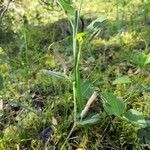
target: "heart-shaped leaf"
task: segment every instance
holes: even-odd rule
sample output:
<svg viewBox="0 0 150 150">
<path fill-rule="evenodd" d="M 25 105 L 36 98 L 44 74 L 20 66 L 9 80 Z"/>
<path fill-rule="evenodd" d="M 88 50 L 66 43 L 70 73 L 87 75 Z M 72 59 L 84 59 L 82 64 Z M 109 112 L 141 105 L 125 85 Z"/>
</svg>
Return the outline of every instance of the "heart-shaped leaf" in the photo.
<svg viewBox="0 0 150 150">
<path fill-rule="evenodd" d="M 143 52 L 141 53 L 135 54 L 133 58 L 133 63 L 139 67 L 141 68 L 144 67 L 145 63 L 147 59 L 147 55 Z"/>
<path fill-rule="evenodd" d="M 104 106 L 103 106 L 105 111 L 110 115 L 115 115 L 115 113 L 112 108 L 109 104 L 105 103 Z"/>
<path fill-rule="evenodd" d="M 102 93 L 102 98 L 104 102 L 104 107 L 109 114 L 111 113 L 111 114 L 113 113 L 117 115 L 119 117 L 121 117 L 125 111 L 125 103 L 117 98 L 117 97 L 110 93 L 106 92 Z"/>
<path fill-rule="evenodd" d="M 125 114 L 124 112 L 124 116 L 123 114 L 124 118 L 133 123 L 141 127 L 146 127 L 147 125 L 147 123 L 145 119 L 144 118 L 143 114 L 140 112 L 136 110 L 132 109 L 128 110 Z"/>
</svg>

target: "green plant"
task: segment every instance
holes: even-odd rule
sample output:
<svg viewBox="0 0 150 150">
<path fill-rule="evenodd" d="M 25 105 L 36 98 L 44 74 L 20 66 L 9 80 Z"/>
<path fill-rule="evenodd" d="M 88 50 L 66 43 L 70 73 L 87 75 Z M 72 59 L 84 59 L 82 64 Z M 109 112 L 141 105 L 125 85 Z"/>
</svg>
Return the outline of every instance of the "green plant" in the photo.
<svg viewBox="0 0 150 150">
<path fill-rule="evenodd" d="M 147 54 L 143 52 L 135 54 L 135 56 L 133 58 L 133 65 L 134 63 L 137 67 L 141 68 L 143 68 L 147 65 L 150 64 L 150 54 Z"/>
<path fill-rule="evenodd" d="M 43 70 L 43 73 L 48 75 L 57 77 L 69 80 L 72 84 L 73 85 L 74 109 L 74 120 L 75 126 L 78 122 L 77 120 L 79 115 L 84 108 L 84 106 L 83 93 L 89 88 L 87 88 L 83 85 L 88 84 L 81 80 L 80 75 L 79 67 L 81 54 L 82 47 L 85 41 L 87 42 L 87 40 L 91 40 L 94 35 L 100 30 L 102 22 L 106 21 L 106 17 L 101 17 L 93 21 L 85 30 L 85 32 L 79 33 L 78 32 L 78 24 L 80 17 L 80 13 L 82 4 L 82 0 L 80 2 L 79 10 L 76 6 L 76 2 L 72 2 L 63 0 L 58 0 L 57 2 L 62 8 L 66 14 L 69 20 L 72 27 L 73 34 L 72 37 L 72 41 L 73 57 L 73 61 L 74 67 L 73 74 L 70 76 L 68 76 L 62 73 L 58 72 L 51 71 L 47 70 Z M 85 91 L 82 90 L 85 89 Z M 90 86 L 92 85 L 87 85 Z"/>
<path fill-rule="evenodd" d="M 81 54 L 82 47 L 85 41 L 85 39 L 89 41 L 90 40 L 91 40 L 94 35 L 98 32 L 101 27 L 101 23 L 105 21 L 107 19 L 104 17 L 102 17 L 95 20 L 85 29 L 85 32 L 79 33 L 78 32 L 78 25 L 80 17 L 80 13 L 82 5 L 82 0 L 80 2 L 79 10 L 76 6 L 76 2 L 72 2 L 65 0 L 57 0 L 58 3 L 62 8 L 66 14 L 71 24 L 73 33 L 72 38 L 73 59 L 74 68 L 73 73 L 72 75 L 68 77 L 68 76 L 62 73 L 58 72 L 51 71 L 47 70 L 43 70 L 43 73 L 48 75 L 57 77 L 69 80 L 72 84 L 73 88 L 74 110 L 74 124 L 64 144 L 65 144 L 67 140 L 73 131 L 76 126 L 84 125 L 88 124 L 92 124 L 98 121 L 100 117 L 99 116 L 98 114 L 92 116 L 88 116 L 86 119 L 82 120 L 85 117 L 88 110 L 89 105 L 93 102 L 97 95 L 96 92 L 92 95 L 84 109 L 84 103 L 85 105 L 83 98 L 84 94 L 82 93 L 86 93 L 89 88 L 86 88 L 91 86 L 92 85 L 88 84 L 81 80 L 80 75 L 79 67 Z M 64 146 L 63 144 L 62 148 Z M 85 85 L 86 83 L 86 87 Z"/>
<path fill-rule="evenodd" d="M 144 118 L 143 114 L 134 109 L 129 109 L 127 110 L 125 102 L 122 102 L 124 101 L 118 99 L 117 97 L 112 94 L 108 92 L 106 92 L 102 93 L 102 95 L 103 105 L 106 112 L 110 115 L 114 115 L 118 117 L 122 120 L 125 120 L 141 128 L 143 128 L 147 127 L 148 124 L 147 123 L 145 118 Z"/>
</svg>

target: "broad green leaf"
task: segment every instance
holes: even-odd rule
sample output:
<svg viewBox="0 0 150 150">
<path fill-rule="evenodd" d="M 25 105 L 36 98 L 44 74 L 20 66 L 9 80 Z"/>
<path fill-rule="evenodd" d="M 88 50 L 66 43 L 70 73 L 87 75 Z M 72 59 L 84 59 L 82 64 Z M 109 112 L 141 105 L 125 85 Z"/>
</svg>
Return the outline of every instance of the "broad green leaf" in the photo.
<svg viewBox="0 0 150 150">
<path fill-rule="evenodd" d="M 47 70 L 41 70 L 42 73 L 46 75 L 55 77 L 68 80 L 71 80 L 68 76 L 60 72 L 58 72 Z"/>
<path fill-rule="evenodd" d="M 88 124 L 93 124 L 97 123 L 100 119 L 100 115 L 98 114 L 94 114 L 94 115 L 87 117 L 83 120 L 82 120 L 77 123 L 79 126 L 90 125 Z"/>
<path fill-rule="evenodd" d="M 59 4 L 63 9 L 67 15 L 71 17 L 74 16 L 75 7 L 74 9 L 73 4 L 70 0 L 57 0 Z"/>
<path fill-rule="evenodd" d="M 147 55 L 143 52 L 141 53 L 135 54 L 135 56 L 133 58 L 133 63 L 139 67 L 141 68 L 144 67 L 147 57 Z"/>
<path fill-rule="evenodd" d="M 129 77 L 127 76 L 124 76 L 116 78 L 113 82 L 114 86 L 116 84 L 122 84 L 131 83 L 131 81 Z"/>
<path fill-rule="evenodd" d="M 109 104 L 105 103 L 104 106 L 103 106 L 105 111 L 110 115 L 115 115 L 115 113 L 112 108 Z"/>
<path fill-rule="evenodd" d="M 131 109 L 129 110 L 125 113 L 124 114 L 124 118 L 133 123 L 141 127 L 146 127 L 147 125 L 147 123 L 145 119 L 144 118 L 143 114 L 142 113 L 137 111 L 138 110 Z"/>
<path fill-rule="evenodd" d="M 2 90 L 3 86 L 3 78 L 0 74 L 0 90 Z"/>
<path fill-rule="evenodd" d="M 104 102 L 104 106 L 105 106 L 104 108 L 109 108 L 106 106 L 105 107 L 106 104 L 109 105 L 111 108 L 111 112 L 115 112 L 113 113 L 120 117 L 122 116 L 122 115 L 125 111 L 125 103 L 122 101 L 118 99 L 117 98 L 117 97 L 110 93 L 106 92 L 105 92 L 103 93 L 102 94 L 102 98 Z M 106 111 L 108 111 L 107 109 Z"/>
<path fill-rule="evenodd" d="M 102 27 L 102 23 L 108 19 L 104 16 L 103 16 L 99 18 L 98 18 L 92 22 L 91 21 L 90 25 L 88 25 L 86 29 L 85 30 L 85 31 L 90 33 L 95 31 L 100 30 L 98 29 Z"/>
</svg>

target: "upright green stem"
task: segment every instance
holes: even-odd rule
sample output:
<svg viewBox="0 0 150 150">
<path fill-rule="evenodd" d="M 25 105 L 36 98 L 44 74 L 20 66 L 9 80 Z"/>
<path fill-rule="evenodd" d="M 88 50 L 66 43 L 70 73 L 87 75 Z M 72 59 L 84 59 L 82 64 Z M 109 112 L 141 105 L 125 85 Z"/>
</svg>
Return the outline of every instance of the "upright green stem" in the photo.
<svg viewBox="0 0 150 150">
<path fill-rule="evenodd" d="M 77 10 L 75 10 L 74 15 L 75 13 L 73 24 L 73 48 L 74 60 L 76 58 L 77 50 L 77 43 L 76 36 L 78 32 L 78 28 L 79 16 L 79 11 Z"/>
<path fill-rule="evenodd" d="M 74 75 L 73 88 L 74 102 L 74 123 L 76 123 L 77 113 L 77 94 L 78 96 L 77 89 L 77 82 L 76 75 L 77 77 L 76 64 L 77 50 L 77 42 L 76 37 L 78 30 L 78 20 L 77 22 L 78 18 L 77 20 L 78 15 L 78 11 L 76 9 L 74 13 L 75 13 L 75 15 L 73 25 L 73 50 L 74 60 L 75 70 Z"/>
<path fill-rule="evenodd" d="M 72 128 L 65 141 L 60 150 L 63 150 L 66 143 L 74 130 L 76 126 L 77 120 L 77 107 L 78 91 L 78 84 L 79 68 L 78 62 L 79 58 L 77 45 L 77 38 L 76 38 L 78 31 L 78 27 L 79 11 L 77 10 L 75 10 L 74 15 L 75 13 L 73 22 L 71 22 L 71 23 L 73 30 L 73 55 L 75 68 L 74 69 L 74 76 L 73 87 L 73 91 L 74 107 L 74 124 Z"/>
<path fill-rule="evenodd" d="M 77 117 L 76 118 L 77 114 L 77 105 L 76 92 L 76 84 L 74 80 L 73 85 L 73 92 L 74 106 L 74 122 L 76 125 L 76 121 Z"/>
<path fill-rule="evenodd" d="M 77 106 L 80 108 L 78 108 L 81 112 L 83 104 L 81 93 L 80 84 L 80 79 L 79 64 L 80 58 L 81 48 L 81 44 L 78 44 L 77 46 L 77 38 L 78 30 L 79 18 L 82 4 L 82 0 L 80 2 L 80 6 L 79 10 L 75 10 L 74 15 L 73 30 L 73 46 L 74 62 L 74 81 L 73 86 L 74 102 L 74 120 L 76 123 L 77 113 Z"/>
<path fill-rule="evenodd" d="M 82 102 L 81 98 L 80 81 L 79 64 L 80 56 L 81 47 L 80 43 L 78 47 L 77 40 L 78 28 L 80 12 L 81 10 L 82 0 L 80 2 L 80 6 L 79 10 L 75 9 L 74 12 L 73 20 L 70 20 L 71 25 L 73 30 L 73 40 L 72 38 L 73 46 L 73 56 L 74 64 L 73 85 L 72 84 L 73 88 L 73 92 L 74 106 L 74 124 L 70 132 L 61 148 L 61 150 L 63 150 L 65 145 L 68 140 L 70 136 L 74 130 L 76 126 L 77 122 L 77 108 L 78 110 L 77 106 L 81 107 L 81 102 Z M 76 1 L 77 0 L 72 1 L 75 3 Z"/>
</svg>

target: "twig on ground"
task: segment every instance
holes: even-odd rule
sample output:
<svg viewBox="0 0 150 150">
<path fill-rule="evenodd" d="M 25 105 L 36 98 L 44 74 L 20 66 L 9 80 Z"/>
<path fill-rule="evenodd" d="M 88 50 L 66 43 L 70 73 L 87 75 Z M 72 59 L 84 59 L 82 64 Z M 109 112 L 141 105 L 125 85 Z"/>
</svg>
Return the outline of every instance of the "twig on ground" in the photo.
<svg viewBox="0 0 150 150">
<path fill-rule="evenodd" d="M 90 98 L 87 103 L 85 107 L 82 111 L 80 115 L 81 119 L 86 115 L 91 105 L 94 101 L 98 95 L 99 94 L 95 91 Z"/>
</svg>

